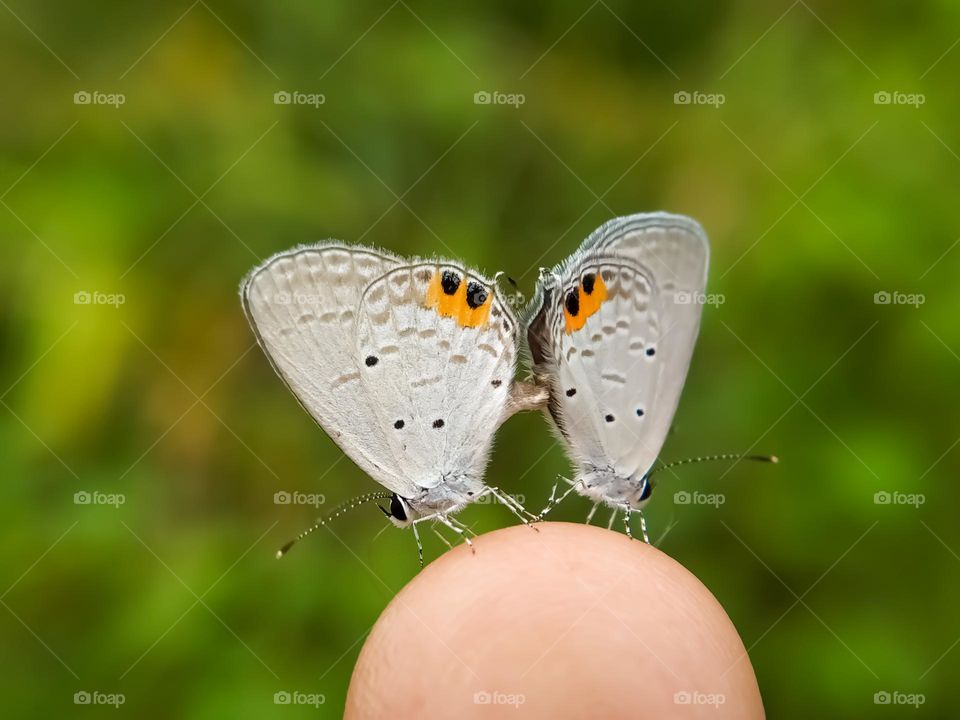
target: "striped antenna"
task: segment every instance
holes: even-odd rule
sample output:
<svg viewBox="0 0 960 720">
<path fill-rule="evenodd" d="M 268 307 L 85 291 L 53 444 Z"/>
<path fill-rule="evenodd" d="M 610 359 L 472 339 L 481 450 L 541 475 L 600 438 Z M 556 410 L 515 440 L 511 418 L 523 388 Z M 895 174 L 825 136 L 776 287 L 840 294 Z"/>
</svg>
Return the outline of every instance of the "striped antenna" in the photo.
<svg viewBox="0 0 960 720">
<path fill-rule="evenodd" d="M 325 516 L 319 519 L 310 527 L 288 542 L 279 549 L 276 554 L 277 559 L 281 559 L 291 548 L 296 543 L 322 526 L 351 510 L 365 503 L 377 500 L 388 499 L 392 497 L 391 493 L 375 492 L 359 496 L 345 502 L 336 507 Z M 389 512 L 384 511 L 389 517 Z"/>
<path fill-rule="evenodd" d="M 679 466 L 689 464 L 714 461 L 731 460 L 747 460 L 777 464 L 780 459 L 774 455 L 748 455 L 725 453 L 720 454 L 696 457 L 675 461 L 656 468 L 647 475 L 648 479 L 659 472 Z"/>
</svg>

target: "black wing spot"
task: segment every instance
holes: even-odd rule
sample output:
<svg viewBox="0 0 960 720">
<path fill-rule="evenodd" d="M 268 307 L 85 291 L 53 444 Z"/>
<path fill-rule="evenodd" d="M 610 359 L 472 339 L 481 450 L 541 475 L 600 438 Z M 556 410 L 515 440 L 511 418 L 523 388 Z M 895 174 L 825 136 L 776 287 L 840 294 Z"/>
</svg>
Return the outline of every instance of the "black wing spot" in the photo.
<svg viewBox="0 0 960 720">
<path fill-rule="evenodd" d="M 655 355 L 656 351 L 654 347 L 648 347 L 645 352 L 646 356 L 651 357 Z"/>
<path fill-rule="evenodd" d="M 636 411 L 636 415 L 639 417 L 643 417 L 644 415 L 644 411 L 642 408 L 638 408 Z"/>
<path fill-rule="evenodd" d="M 449 270 L 445 270 L 442 275 L 441 280 L 441 284 L 443 291 L 446 295 L 454 295 L 460 287 L 461 278 L 454 272 Z"/>
<path fill-rule="evenodd" d="M 486 288 L 481 284 L 475 281 L 471 281 L 467 287 L 467 304 L 471 309 L 475 309 L 481 306 L 486 302 L 488 295 Z"/>
<path fill-rule="evenodd" d="M 567 293 L 565 300 L 565 306 L 569 314 L 574 317 L 578 315 L 579 311 L 579 295 L 576 289 L 574 289 Z"/>
<path fill-rule="evenodd" d="M 575 388 L 571 388 L 566 391 L 567 398 L 568 397 L 573 397 L 576 393 L 577 392 Z"/>
<path fill-rule="evenodd" d="M 605 421 L 609 423 L 610 423 L 614 422 L 615 418 L 612 414 L 607 414 L 605 417 Z"/>
<path fill-rule="evenodd" d="M 371 367 L 375 366 L 379 361 L 378 357 L 370 355 L 366 357 L 365 362 L 366 366 Z"/>
<path fill-rule="evenodd" d="M 496 379 L 491 381 L 491 385 L 496 388 L 496 387 L 500 387 L 502 383 L 502 381 L 498 379 Z"/>
<path fill-rule="evenodd" d="M 587 295 L 591 295 L 594 289 L 596 276 L 592 273 L 588 273 L 583 276 L 582 281 L 582 286 L 584 291 Z"/>
<path fill-rule="evenodd" d="M 405 424 L 404 420 L 400 419 L 398 419 L 394 424 L 394 428 L 398 430 L 402 429 L 403 428 Z"/>
<path fill-rule="evenodd" d="M 437 428 L 438 429 L 443 427 L 445 423 L 443 419 L 438 419 L 433 422 L 433 428 Z"/>
</svg>

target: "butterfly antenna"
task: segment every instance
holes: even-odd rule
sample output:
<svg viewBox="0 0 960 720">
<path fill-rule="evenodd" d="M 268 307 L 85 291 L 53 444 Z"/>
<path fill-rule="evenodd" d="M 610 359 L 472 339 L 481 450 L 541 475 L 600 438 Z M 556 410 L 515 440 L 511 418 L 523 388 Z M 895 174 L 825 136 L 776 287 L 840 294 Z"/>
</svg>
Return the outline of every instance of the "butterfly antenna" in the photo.
<svg viewBox="0 0 960 720">
<path fill-rule="evenodd" d="M 777 464 L 780 459 L 775 455 L 747 455 L 739 454 L 725 453 L 712 455 L 695 457 L 676 461 L 659 466 L 649 473 L 647 477 L 648 479 L 659 472 L 679 466 L 704 462 L 730 460 L 747 460 Z"/>
<path fill-rule="evenodd" d="M 325 516 L 319 519 L 310 527 L 288 542 L 279 549 L 276 554 L 277 559 L 281 558 L 299 541 L 313 532 L 336 518 L 357 507 L 368 502 L 384 499 L 388 499 L 392 497 L 390 493 L 376 492 L 358 496 L 339 505 L 332 510 Z"/>
</svg>

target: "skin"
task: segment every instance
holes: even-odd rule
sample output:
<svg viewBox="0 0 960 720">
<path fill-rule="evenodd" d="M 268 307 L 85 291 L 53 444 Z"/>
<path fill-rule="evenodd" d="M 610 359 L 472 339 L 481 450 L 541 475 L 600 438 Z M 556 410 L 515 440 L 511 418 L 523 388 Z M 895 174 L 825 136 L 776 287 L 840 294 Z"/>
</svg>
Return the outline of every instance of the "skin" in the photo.
<svg viewBox="0 0 960 720">
<path fill-rule="evenodd" d="M 475 554 L 462 544 L 425 567 L 389 604 L 367 638 L 354 671 L 346 704 L 345 718 L 647 718 L 764 718 L 763 706 L 753 669 L 738 633 L 713 595 L 686 569 L 656 548 L 608 530 L 580 524 L 540 523 L 538 533 L 518 525 L 477 537 Z"/>
</svg>

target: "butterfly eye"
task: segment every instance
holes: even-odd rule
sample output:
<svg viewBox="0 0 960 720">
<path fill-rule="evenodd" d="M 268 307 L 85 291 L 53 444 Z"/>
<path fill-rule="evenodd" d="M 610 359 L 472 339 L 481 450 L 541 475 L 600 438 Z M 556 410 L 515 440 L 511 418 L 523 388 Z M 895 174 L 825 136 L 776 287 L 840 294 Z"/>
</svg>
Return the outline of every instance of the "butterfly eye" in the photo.
<svg viewBox="0 0 960 720">
<path fill-rule="evenodd" d="M 467 304 L 471 309 L 475 309 L 481 306 L 486 302 L 488 295 L 486 288 L 481 284 L 472 280 L 467 287 Z"/>
<path fill-rule="evenodd" d="M 390 515 L 403 523 L 408 519 L 403 504 L 398 495 L 393 494 L 391 498 L 390 507 Z"/>
<path fill-rule="evenodd" d="M 640 501 L 648 500 L 652 493 L 652 485 L 649 480 L 646 480 L 643 490 L 640 496 Z"/>
</svg>

